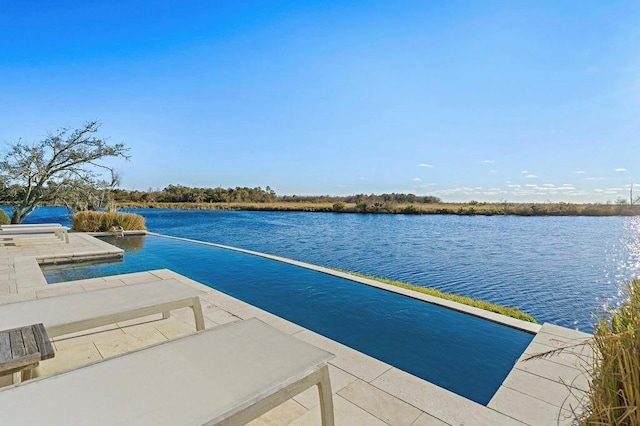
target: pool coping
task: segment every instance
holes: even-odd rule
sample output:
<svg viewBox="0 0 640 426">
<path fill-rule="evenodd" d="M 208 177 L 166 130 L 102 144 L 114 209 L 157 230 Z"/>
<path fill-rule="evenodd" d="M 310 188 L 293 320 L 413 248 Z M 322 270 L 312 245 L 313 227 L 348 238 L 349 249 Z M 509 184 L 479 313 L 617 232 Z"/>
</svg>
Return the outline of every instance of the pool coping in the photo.
<svg viewBox="0 0 640 426">
<path fill-rule="evenodd" d="M 6 285 L 0 286 L 0 302 L 20 299 L 19 293 L 32 292 L 48 285 L 39 265 L 63 263 L 73 263 L 91 260 L 118 259 L 124 256 L 125 251 L 85 233 L 69 232 L 69 244 L 62 243 L 41 245 L 34 242 L 21 246 L 0 248 L 2 258 L 9 253 L 15 253 L 6 266 L 7 276 Z"/>
<path fill-rule="evenodd" d="M 476 425 L 571 424 L 572 408 L 576 407 L 577 401 L 562 380 L 568 383 L 577 378 L 584 382 L 581 371 L 571 366 L 573 361 L 567 358 L 524 361 L 527 356 L 539 352 L 540 348 L 550 349 L 576 341 L 573 331 L 546 323 L 535 337 L 487 405 L 480 404 L 303 327 L 168 269 L 158 269 L 55 284 L 38 292 L 38 298 L 46 291 L 49 296 L 73 291 L 80 286 L 86 291 L 114 285 L 131 284 L 162 279 L 175 279 L 193 286 L 207 293 L 202 298 L 205 317 L 220 324 L 229 321 L 242 320 L 255 317 L 295 337 L 336 354 L 330 365 L 335 375 L 332 380 L 334 399 L 355 405 L 350 410 L 363 410 L 390 425 L 405 424 L 386 420 L 385 413 L 418 409 L 423 414 L 411 424 L 415 426 L 426 424 L 448 425 L 471 424 Z M 292 398 L 309 410 L 297 424 L 314 424 L 308 420 L 317 414 L 317 405 L 312 402 L 314 391 Z M 183 318 L 190 324 L 194 320 L 189 311 Z M 363 424 L 381 424 L 377 421 Z M 344 416 L 344 408 L 338 413 Z"/>
</svg>

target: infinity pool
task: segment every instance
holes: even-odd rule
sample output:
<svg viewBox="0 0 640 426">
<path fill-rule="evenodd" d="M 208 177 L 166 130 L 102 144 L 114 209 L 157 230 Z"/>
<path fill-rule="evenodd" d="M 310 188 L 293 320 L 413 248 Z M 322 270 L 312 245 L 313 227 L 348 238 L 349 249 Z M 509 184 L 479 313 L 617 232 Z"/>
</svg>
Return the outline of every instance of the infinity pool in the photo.
<svg viewBox="0 0 640 426">
<path fill-rule="evenodd" d="M 488 321 L 390 292 L 292 265 L 217 247 L 156 236 L 120 238 L 103 238 L 108 242 L 125 249 L 123 262 L 93 265 L 69 265 L 43 268 L 47 281 L 52 283 L 149 270 L 167 268 L 316 332 L 486 406 L 534 335 Z"/>
</svg>

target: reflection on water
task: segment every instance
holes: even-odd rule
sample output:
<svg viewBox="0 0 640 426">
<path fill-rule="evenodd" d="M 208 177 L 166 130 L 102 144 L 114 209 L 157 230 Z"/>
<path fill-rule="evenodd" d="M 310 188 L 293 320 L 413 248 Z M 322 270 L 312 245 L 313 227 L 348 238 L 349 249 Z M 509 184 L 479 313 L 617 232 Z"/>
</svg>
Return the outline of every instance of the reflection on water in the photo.
<svg viewBox="0 0 640 426">
<path fill-rule="evenodd" d="M 612 277 L 609 271 L 605 271 L 605 275 L 608 279 L 608 281 L 616 290 L 615 294 L 607 294 L 601 296 L 602 306 L 603 310 L 620 306 L 627 296 L 626 282 L 632 277 L 636 277 L 640 276 L 640 217 L 627 218 L 624 224 L 624 232 L 620 240 L 613 243 L 613 248 L 610 252 L 610 262 L 616 266 Z"/>
<path fill-rule="evenodd" d="M 115 246 L 124 250 L 128 252 L 133 252 L 138 251 L 143 249 L 145 240 L 144 235 L 131 235 L 124 237 L 115 236 L 111 237 L 107 237 L 101 238 L 104 240 Z"/>
</svg>

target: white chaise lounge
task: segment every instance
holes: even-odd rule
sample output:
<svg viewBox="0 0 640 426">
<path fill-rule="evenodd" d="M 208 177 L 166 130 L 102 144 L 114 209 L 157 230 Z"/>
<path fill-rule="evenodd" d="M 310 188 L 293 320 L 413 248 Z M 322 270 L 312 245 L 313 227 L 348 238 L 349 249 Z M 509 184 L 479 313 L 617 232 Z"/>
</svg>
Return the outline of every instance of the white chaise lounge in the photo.
<svg viewBox="0 0 640 426">
<path fill-rule="evenodd" d="M 17 225 L 0 225 L 0 243 L 8 243 L 12 244 L 28 242 L 41 242 L 42 238 L 55 237 L 62 242 L 69 243 L 68 228 L 64 227 L 59 224 L 21 224 Z"/>
<path fill-rule="evenodd" d="M 62 227 L 62 225 L 58 223 L 43 223 L 39 224 L 10 224 L 0 225 L 0 229 L 15 229 L 40 227 L 44 227 L 48 228 L 53 227 Z"/>
<path fill-rule="evenodd" d="M 37 379 L 0 391 L 0 424 L 21 425 L 45 424 L 50 425 L 88 424 L 95 425 L 244 425 L 306 389 L 316 385 L 319 389 L 322 424 L 329 426 L 334 424 L 331 390 L 327 362 L 333 355 L 273 328 L 254 318 L 220 326 L 63 373 Z"/>
<path fill-rule="evenodd" d="M 49 336 L 53 337 L 159 313 L 166 318 L 171 310 L 188 307 L 193 310 L 197 330 L 204 330 L 204 319 L 199 296 L 205 293 L 174 279 L 109 288 L 0 305 L 0 324 L 3 329 L 15 328 L 42 322 Z"/>
</svg>

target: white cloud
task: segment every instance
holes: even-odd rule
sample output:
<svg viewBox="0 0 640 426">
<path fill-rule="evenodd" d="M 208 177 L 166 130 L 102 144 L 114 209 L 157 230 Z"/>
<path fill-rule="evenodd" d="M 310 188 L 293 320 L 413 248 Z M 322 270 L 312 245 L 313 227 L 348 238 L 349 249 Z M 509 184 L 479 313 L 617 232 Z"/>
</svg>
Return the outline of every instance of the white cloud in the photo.
<svg viewBox="0 0 640 426">
<path fill-rule="evenodd" d="M 420 167 L 433 168 L 434 166 L 430 164 L 426 163 L 421 163 L 416 166 Z"/>
<path fill-rule="evenodd" d="M 536 188 L 539 186 L 536 184 L 527 184 L 524 186 L 531 188 Z"/>
<path fill-rule="evenodd" d="M 555 188 L 555 185 L 553 184 L 544 184 L 541 186 L 545 187 L 550 188 Z"/>
<path fill-rule="evenodd" d="M 521 171 L 521 174 L 528 174 L 529 172 L 525 170 Z"/>
<path fill-rule="evenodd" d="M 524 177 L 528 178 L 537 178 L 538 176 L 533 174 L 529 174 Z"/>
<path fill-rule="evenodd" d="M 581 170 L 580 171 L 576 171 L 575 174 L 585 174 L 588 172 Z"/>
<path fill-rule="evenodd" d="M 496 161 L 492 160 L 483 160 L 482 163 L 488 164 L 492 164 Z"/>
<path fill-rule="evenodd" d="M 416 177 L 412 179 L 414 182 L 420 182 L 421 180 L 420 178 Z"/>
<path fill-rule="evenodd" d="M 357 180 L 365 180 L 368 178 L 361 176 L 357 178 L 359 179 Z"/>
<path fill-rule="evenodd" d="M 586 180 L 590 180 L 588 181 L 595 180 L 602 180 L 605 178 L 601 177 L 587 177 Z"/>
<path fill-rule="evenodd" d="M 458 194 L 469 195 L 476 194 L 475 190 L 473 188 L 469 187 L 456 187 L 454 188 L 445 189 L 437 191 L 436 190 L 436 194 L 443 195 L 451 195 Z"/>
<path fill-rule="evenodd" d="M 510 185 L 506 185 L 510 188 L 521 188 L 521 185 L 515 184 L 508 184 Z"/>
<path fill-rule="evenodd" d="M 627 169 L 625 168 L 617 168 L 616 167 L 615 172 L 627 172 Z"/>
</svg>

